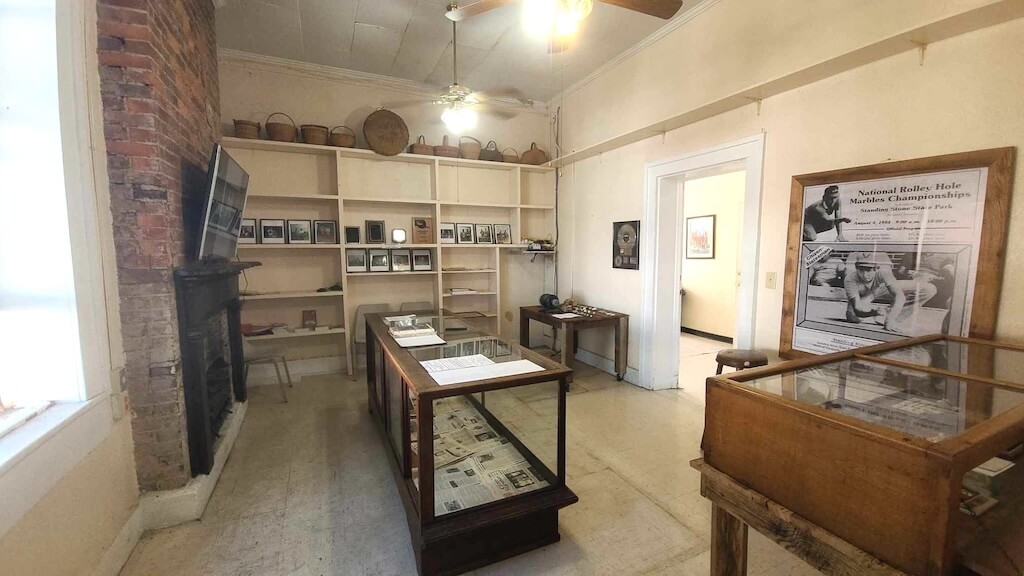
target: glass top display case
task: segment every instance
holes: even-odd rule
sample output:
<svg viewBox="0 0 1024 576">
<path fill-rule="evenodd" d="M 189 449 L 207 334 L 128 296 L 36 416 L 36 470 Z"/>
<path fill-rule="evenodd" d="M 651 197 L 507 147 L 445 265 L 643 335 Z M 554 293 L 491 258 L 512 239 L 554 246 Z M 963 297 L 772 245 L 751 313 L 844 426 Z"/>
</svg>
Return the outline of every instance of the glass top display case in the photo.
<svg viewBox="0 0 1024 576">
<path fill-rule="evenodd" d="M 390 314 L 367 315 L 367 381 L 369 406 L 387 440 L 400 493 L 405 504 L 420 574 L 457 574 L 558 540 L 557 510 L 578 500 L 565 483 L 565 395 L 572 371 L 548 358 L 459 320 L 430 311 L 416 313 L 413 322 Z M 403 347 L 407 338 L 421 336 L 434 330 L 444 344 Z"/>
<path fill-rule="evenodd" d="M 1019 575 L 1018 566 L 1024 566 L 1024 444 L 1024 348 L 1010 344 L 933 335 L 708 378 L 704 462 L 908 574 L 950 574 L 958 567 L 966 567 L 980 574 Z"/>
</svg>

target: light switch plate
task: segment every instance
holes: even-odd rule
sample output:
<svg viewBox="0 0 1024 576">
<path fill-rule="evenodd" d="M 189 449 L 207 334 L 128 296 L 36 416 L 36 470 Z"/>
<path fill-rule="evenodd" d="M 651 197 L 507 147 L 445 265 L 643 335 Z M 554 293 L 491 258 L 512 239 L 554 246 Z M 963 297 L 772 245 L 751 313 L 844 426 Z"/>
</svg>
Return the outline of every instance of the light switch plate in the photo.
<svg viewBox="0 0 1024 576">
<path fill-rule="evenodd" d="M 766 280 L 765 287 L 768 289 L 776 289 L 777 285 L 777 272 L 766 272 Z"/>
</svg>

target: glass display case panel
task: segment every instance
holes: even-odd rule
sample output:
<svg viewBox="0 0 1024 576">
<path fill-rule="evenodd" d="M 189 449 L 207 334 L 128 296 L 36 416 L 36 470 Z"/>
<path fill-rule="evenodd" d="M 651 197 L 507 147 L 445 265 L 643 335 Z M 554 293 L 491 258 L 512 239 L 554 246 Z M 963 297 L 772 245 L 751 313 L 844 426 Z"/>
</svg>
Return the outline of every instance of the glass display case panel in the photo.
<svg viewBox="0 0 1024 576">
<path fill-rule="evenodd" d="M 969 376 L 993 379 L 1016 384 L 1024 385 L 1024 351 L 999 347 L 973 342 L 961 342 L 949 340 L 938 340 L 903 348 L 876 353 L 878 357 L 912 364 L 961 373 Z"/>
<path fill-rule="evenodd" d="M 742 385 L 858 419 L 868 423 L 932 442 L 939 442 L 958 435 L 968 428 L 986 420 L 1001 412 L 1024 403 L 1024 391 L 1004 390 L 980 382 L 970 381 L 858 359 L 851 359 L 738 382 Z M 1000 402 L 972 401 L 972 397 L 985 399 L 998 397 Z"/>
<path fill-rule="evenodd" d="M 385 380 L 384 389 L 386 395 L 388 434 L 394 448 L 400 467 L 404 470 L 405 451 L 404 451 L 402 419 L 403 415 L 403 402 L 406 394 L 399 374 L 392 363 L 386 361 L 384 371 Z"/>
</svg>

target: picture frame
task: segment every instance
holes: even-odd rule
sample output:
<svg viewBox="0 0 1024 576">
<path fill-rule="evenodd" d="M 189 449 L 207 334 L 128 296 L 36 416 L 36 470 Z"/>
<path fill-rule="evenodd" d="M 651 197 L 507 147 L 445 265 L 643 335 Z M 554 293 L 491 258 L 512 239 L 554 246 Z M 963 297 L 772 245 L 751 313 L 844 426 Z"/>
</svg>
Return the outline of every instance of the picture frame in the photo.
<svg viewBox="0 0 1024 576">
<path fill-rule="evenodd" d="M 411 229 L 411 242 L 414 244 L 435 244 L 434 223 L 433 218 L 425 217 L 413 217 Z"/>
<path fill-rule="evenodd" d="M 456 224 L 449 222 L 442 222 L 439 227 L 439 239 L 441 244 L 452 244 L 456 243 Z"/>
<path fill-rule="evenodd" d="M 685 238 L 686 244 L 686 259 L 715 259 L 715 243 L 716 215 L 705 215 L 686 218 Z"/>
<path fill-rule="evenodd" d="M 314 235 L 313 242 L 316 244 L 339 244 L 338 231 L 338 225 L 337 221 L 329 220 L 313 220 L 313 229 Z"/>
<path fill-rule="evenodd" d="M 460 244 L 472 244 L 476 243 L 476 239 L 474 231 L 474 226 L 471 224 L 456 224 L 456 241 Z"/>
<path fill-rule="evenodd" d="M 249 219 L 243 218 L 240 226 L 238 244 L 257 244 L 257 223 L 256 219 Z"/>
<path fill-rule="evenodd" d="M 383 244 L 386 240 L 386 230 L 385 221 L 381 220 L 365 220 L 366 234 L 366 243 L 371 244 Z"/>
<path fill-rule="evenodd" d="M 407 272 L 412 270 L 411 261 L 412 263 L 411 252 L 409 249 L 392 249 L 390 254 L 391 260 L 391 271 L 396 272 Z"/>
<path fill-rule="evenodd" d="M 285 231 L 285 220 L 281 219 L 259 219 L 259 230 L 260 234 L 259 239 L 260 243 L 267 244 L 286 244 Z"/>
<path fill-rule="evenodd" d="M 302 327 L 309 329 L 314 329 L 318 326 L 317 319 L 317 314 L 316 310 L 302 310 Z"/>
<path fill-rule="evenodd" d="M 640 220 L 613 222 L 612 263 L 614 269 L 639 270 L 640 254 Z"/>
<path fill-rule="evenodd" d="M 428 249 L 414 249 L 412 252 L 412 271 L 432 271 L 432 251 Z"/>
<path fill-rule="evenodd" d="M 494 224 L 493 228 L 494 244 L 512 244 L 511 227 L 509 224 Z"/>
<path fill-rule="evenodd" d="M 475 227 L 476 243 L 481 244 L 494 244 L 493 230 L 492 225 L 488 224 L 476 224 Z"/>
<path fill-rule="evenodd" d="M 350 273 L 367 272 L 368 270 L 368 266 L 367 249 L 346 249 L 346 271 Z"/>
<path fill-rule="evenodd" d="M 361 229 L 357 226 L 344 226 L 345 238 L 345 244 L 359 244 L 361 236 Z"/>
<path fill-rule="evenodd" d="M 383 249 L 370 249 L 368 262 L 369 266 L 369 272 L 391 272 L 390 259 L 390 254 L 389 250 Z"/>
<path fill-rule="evenodd" d="M 292 244 L 312 244 L 312 225 L 311 220 L 287 220 L 287 243 Z"/>
<path fill-rule="evenodd" d="M 401 228 L 394 228 L 391 232 L 391 244 L 403 244 L 407 243 L 408 239 L 408 235 L 406 230 Z"/>
</svg>

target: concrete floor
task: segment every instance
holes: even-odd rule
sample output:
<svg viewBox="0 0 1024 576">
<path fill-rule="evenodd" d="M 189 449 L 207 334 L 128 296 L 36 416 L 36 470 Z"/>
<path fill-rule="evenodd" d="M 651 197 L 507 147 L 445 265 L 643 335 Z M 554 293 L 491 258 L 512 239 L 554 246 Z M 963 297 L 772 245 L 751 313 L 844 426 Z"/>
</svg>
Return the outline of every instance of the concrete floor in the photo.
<svg viewBox="0 0 1024 576">
<path fill-rule="evenodd" d="M 387 462 L 388 453 L 366 409 L 365 384 L 333 376 L 306 378 L 290 391 L 291 401 L 283 405 L 276 387 L 251 388 L 250 407 L 235 447 L 202 520 L 146 534 L 121 573 L 125 575 L 415 575 L 415 567 L 405 516 Z M 687 463 L 698 456 L 703 424 L 703 407 L 679 389 L 649 393 L 591 368 L 579 370 L 568 401 L 567 482 L 581 500 L 560 513 L 561 542 L 475 571 L 479 575 L 643 575 L 706 576 L 709 569 L 709 505 L 699 494 L 699 476 Z M 749 569 L 751 575 L 809 575 L 818 573 L 752 530 Z M 550 396 L 521 397 L 520 411 L 549 414 Z"/>
</svg>

